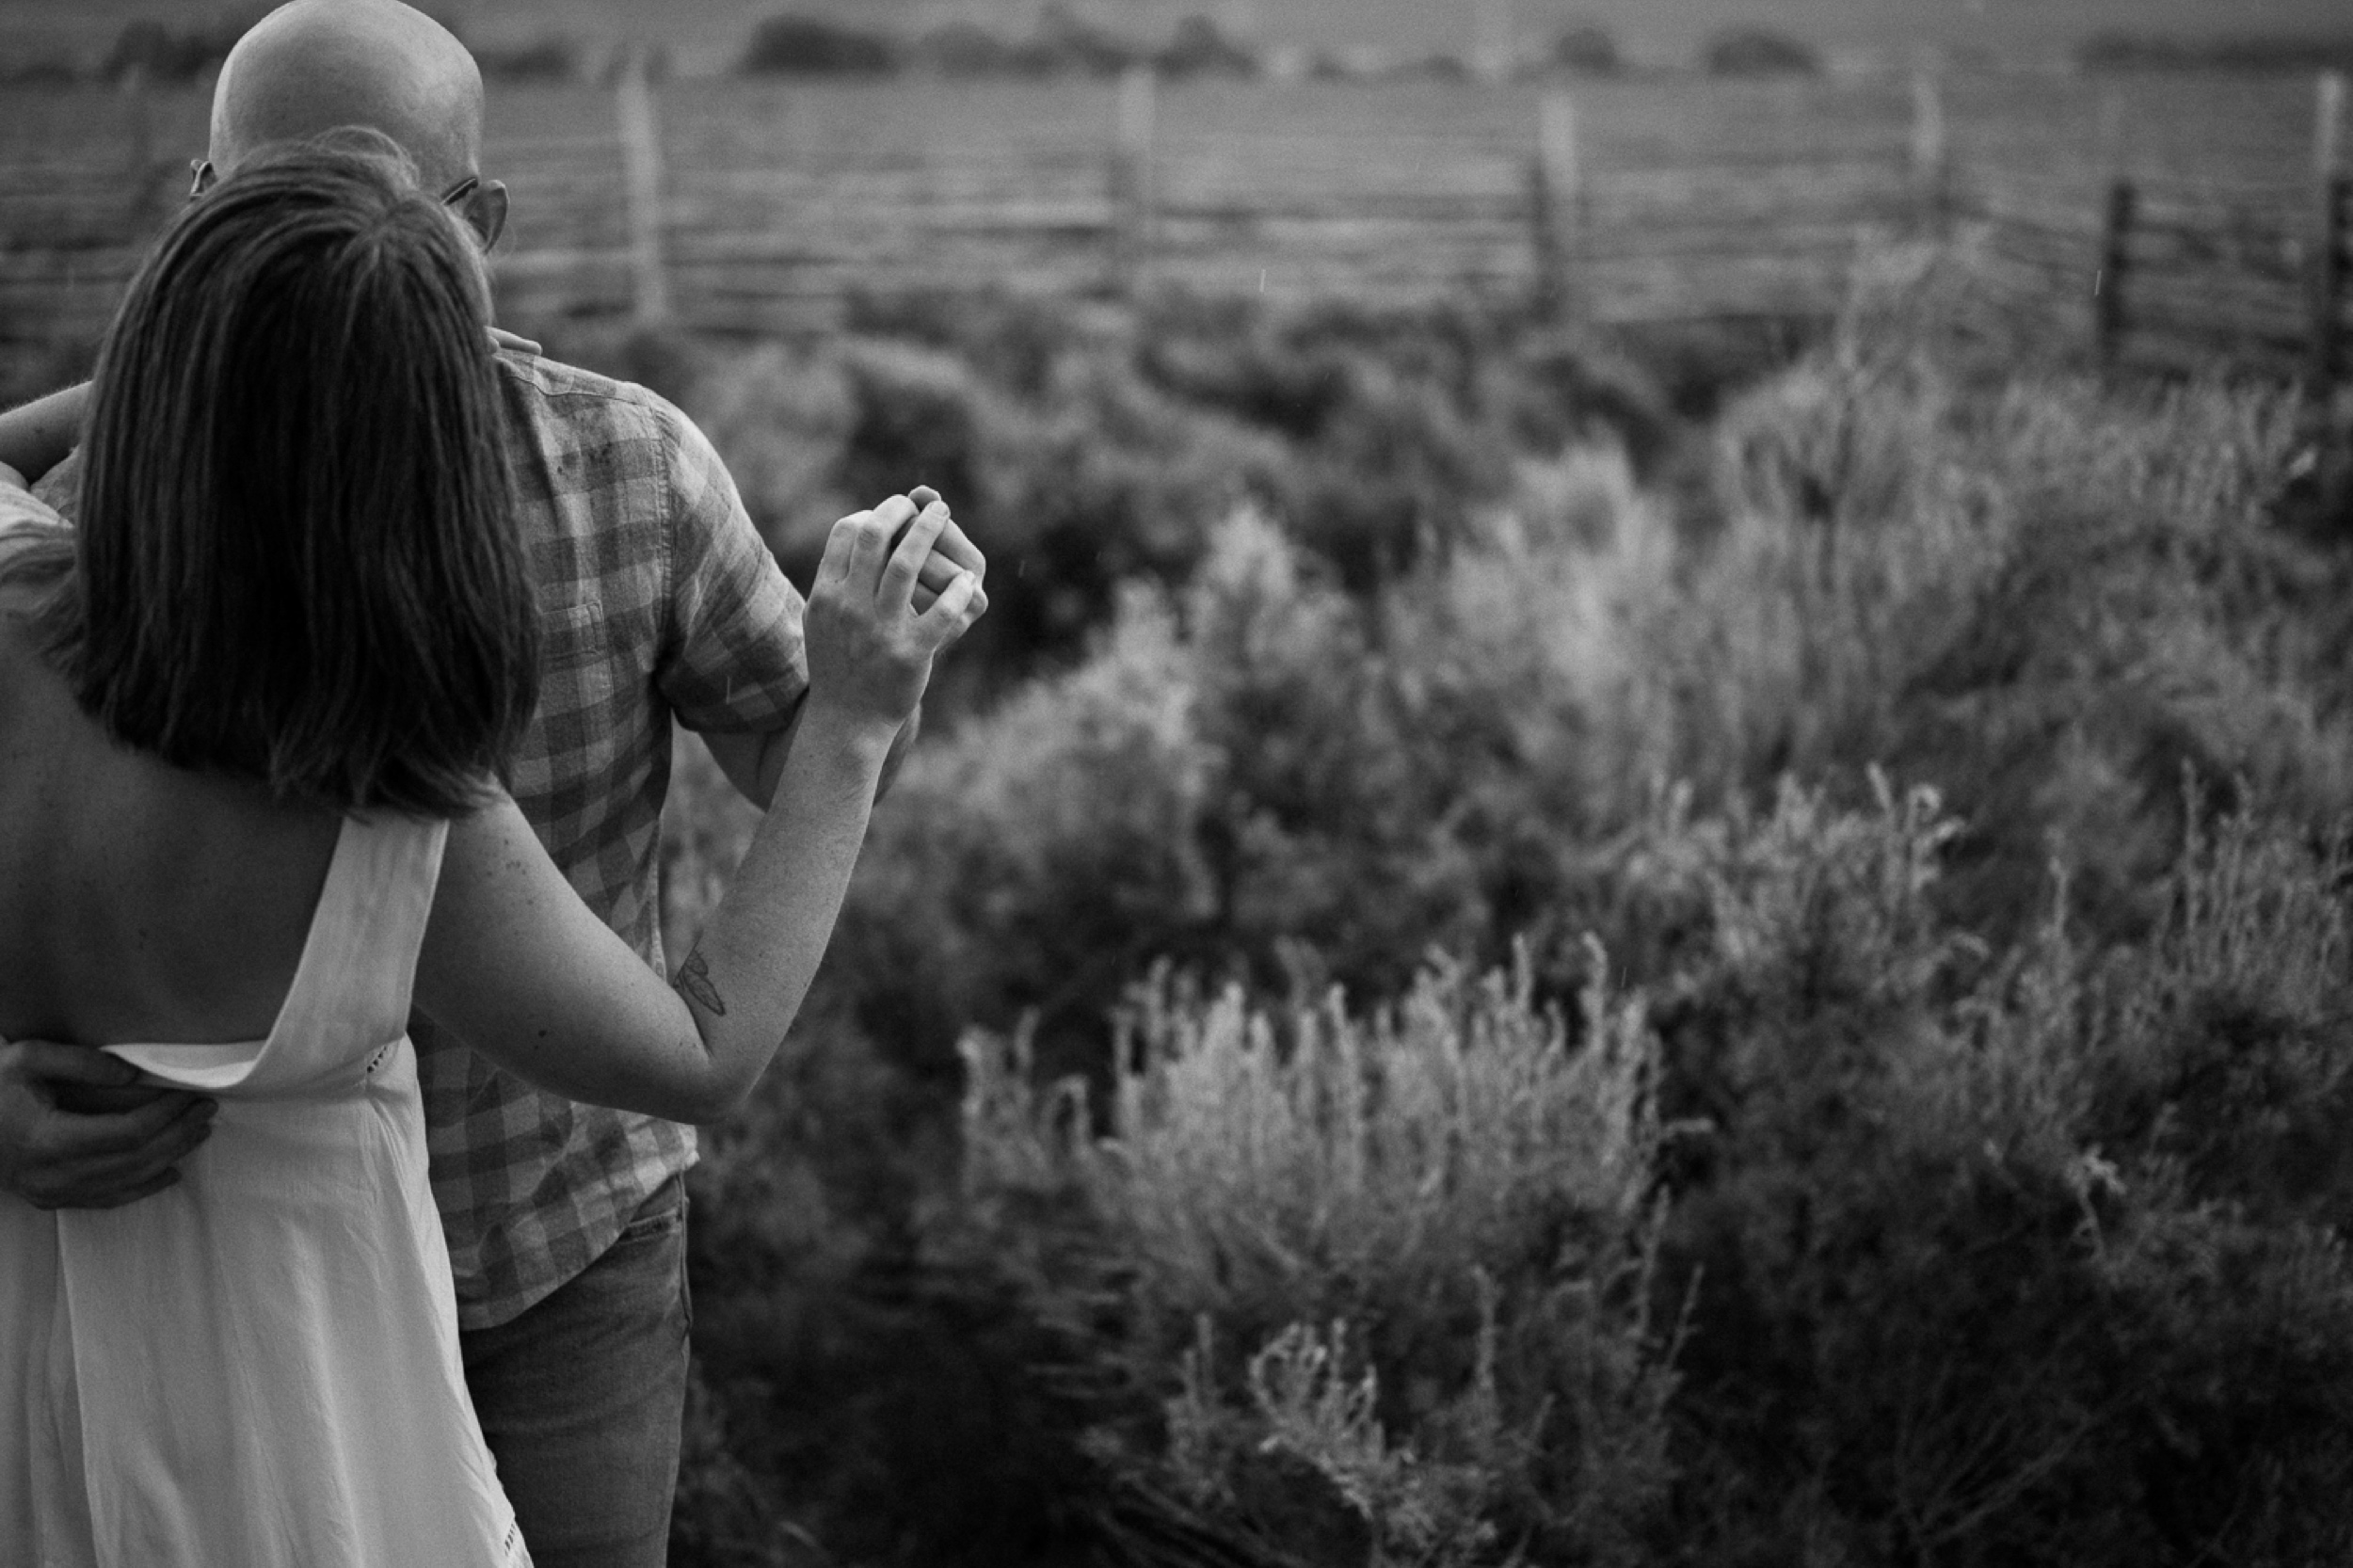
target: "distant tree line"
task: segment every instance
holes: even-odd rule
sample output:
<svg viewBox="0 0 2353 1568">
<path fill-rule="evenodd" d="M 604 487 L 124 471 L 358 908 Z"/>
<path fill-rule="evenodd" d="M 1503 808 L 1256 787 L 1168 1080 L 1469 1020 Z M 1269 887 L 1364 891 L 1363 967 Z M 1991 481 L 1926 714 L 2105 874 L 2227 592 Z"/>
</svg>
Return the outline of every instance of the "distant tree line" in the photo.
<svg viewBox="0 0 2353 1568">
<path fill-rule="evenodd" d="M 2174 35 L 2106 31 L 2086 40 L 2075 52 L 2079 68 L 2091 72 L 2143 71 L 2195 71 L 2265 72 L 2353 70 L 2353 26 L 2336 36 L 2231 36 L 2189 38 Z"/>
<path fill-rule="evenodd" d="M 807 13 L 783 11 L 758 24 L 739 65 L 748 74 L 881 74 L 908 70 L 961 76 L 1112 75 L 1136 63 L 1150 63 L 1170 75 L 1254 75 L 1261 69 L 1261 58 L 1204 15 L 1188 16 L 1158 45 L 1089 21 L 1063 6 L 1048 6 L 1028 36 L 1010 36 L 968 20 L 949 20 L 913 36 Z"/>
<path fill-rule="evenodd" d="M 1010 36 L 967 19 L 948 21 L 914 35 L 799 11 L 777 12 L 758 24 L 739 65 L 744 72 L 759 74 L 884 73 L 910 70 L 968 76 L 1109 74 L 1145 62 L 1173 76 L 1262 74 L 1275 64 L 1268 51 L 1232 35 L 1205 14 L 1186 17 L 1160 44 L 1102 25 L 1062 5 L 1048 5 L 1028 36 Z M 1694 62 L 1715 75 L 1816 73 L 1822 67 L 1818 52 L 1801 40 L 1768 27 L 1745 26 L 1725 29 L 1705 41 Z M 1623 72 L 1628 65 L 1613 33 L 1597 24 L 1578 21 L 1563 27 L 1536 54 L 1514 62 L 1520 73 L 1605 76 Z M 1373 76 L 1468 77 L 1472 68 L 1462 56 L 1445 52 L 1369 62 L 1324 50 L 1292 65 L 1312 78 L 1336 79 Z"/>
<path fill-rule="evenodd" d="M 950 20 L 912 33 L 804 10 L 780 10 L 756 23 L 734 68 L 749 75 L 884 75 L 906 72 L 954 77 L 1033 77 L 1113 74 L 1144 63 L 1171 77 L 1250 77 L 1277 72 L 1321 79 L 1468 78 L 1473 69 L 1462 56 L 1447 53 L 1395 57 L 1319 52 L 1287 57 L 1230 32 L 1208 15 L 1189 15 L 1159 40 L 1104 25 L 1064 4 L 1050 4 L 1027 34 L 1007 33 L 968 19 Z M 156 85 L 193 84 L 216 72 L 234 42 L 267 8 L 257 5 L 184 21 L 139 17 L 125 24 L 102 54 L 78 57 L 61 54 L 24 55 L 0 61 L 0 84 L 145 81 Z M 606 81 L 616 72 L 623 52 L 554 30 L 525 37 L 470 38 L 456 18 L 444 17 L 493 81 Z M 1690 63 L 1712 75 L 1815 74 L 1821 69 L 1821 56 L 1805 41 L 1767 26 L 1727 27 L 1705 40 Z M 1602 77 L 1625 73 L 1630 66 L 1611 30 L 1592 22 L 1570 23 L 1513 63 L 1517 74 Z M 2161 45 L 2110 40 L 2100 61 L 2134 48 L 2161 51 Z M 650 64 L 658 74 L 667 70 L 667 54 L 657 45 Z"/>
</svg>

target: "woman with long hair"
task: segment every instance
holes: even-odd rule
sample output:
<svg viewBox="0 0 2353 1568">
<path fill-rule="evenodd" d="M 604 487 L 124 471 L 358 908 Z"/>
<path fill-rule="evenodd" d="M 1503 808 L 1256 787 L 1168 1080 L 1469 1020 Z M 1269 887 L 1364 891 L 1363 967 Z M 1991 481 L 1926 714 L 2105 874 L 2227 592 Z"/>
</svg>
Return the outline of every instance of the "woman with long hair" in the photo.
<svg viewBox="0 0 2353 1568">
<path fill-rule="evenodd" d="M 527 1562 L 463 1387 L 448 1261 L 431 1197 L 408 1022 L 412 1004 L 511 1070 L 567 1096 L 696 1122 L 715 1119 L 750 1089 L 794 1015 L 838 913 L 885 752 L 943 649 L 977 613 L 968 574 L 917 614 L 913 581 L 946 515 L 899 499 L 836 525 L 806 612 L 810 687 L 775 806 L 673 990 L 576 899 L 498 783 L 504 758 L 536 701 L 536 603 L 509 507 L 479 258 L 387 142 L 364 136 L 286 151 L 243 167 L 179 217 L 139 272 L 104 347 L 92 397 L 79 525 L 67 529 L 21 490 L 0 486 L 0 1036 L 102 1049 L 219 1104 L 213 1132 L 164 1191 L 116 1209 L 46 1211 L 0 1194 L 0 1561 L 75 1568 L 379 1568 Z"/>
</svg>

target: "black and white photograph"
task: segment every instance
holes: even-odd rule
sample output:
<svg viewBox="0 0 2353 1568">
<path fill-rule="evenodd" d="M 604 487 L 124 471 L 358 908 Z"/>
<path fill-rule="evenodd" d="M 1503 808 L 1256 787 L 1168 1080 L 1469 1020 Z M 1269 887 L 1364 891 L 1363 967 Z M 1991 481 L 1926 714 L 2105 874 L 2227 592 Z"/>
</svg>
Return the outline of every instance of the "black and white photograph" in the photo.
<svg viewBox="0 0 2353 1568">
<path fill-rule="evenodd" d="M 2349 1568 L 2353 1524 L 2353 5 L 2308 0 L 0 0 L 0 1568 Z"/>
</svg>

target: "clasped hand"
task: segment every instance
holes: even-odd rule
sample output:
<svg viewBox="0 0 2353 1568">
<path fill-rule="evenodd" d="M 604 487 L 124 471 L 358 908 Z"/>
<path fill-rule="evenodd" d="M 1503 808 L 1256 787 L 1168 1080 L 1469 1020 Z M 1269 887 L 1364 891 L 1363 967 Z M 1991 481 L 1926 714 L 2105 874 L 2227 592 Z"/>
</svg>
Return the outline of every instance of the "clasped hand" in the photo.
<svg viewBox="0 0 2353 1568">
<path fill-rule="evenodd" d="M 833 526 L 804 615 L 812 705 L 837 712 L 848 720 L 897 727 L 920 700 L 936 654 L 960 637 L 986 608 L 978 570 L 960 566 L 925 610 L 915 607 L 919 579 L 928 562 L 937 573 L 933 552 L 952 524 L 946 504 L 935 496 L 920 510 L 907 496 L 894 496 L 875 508 L 842 518 Z M 979 560 L 979 552 L 958 536 L 959 553 Z"/>
</svg>

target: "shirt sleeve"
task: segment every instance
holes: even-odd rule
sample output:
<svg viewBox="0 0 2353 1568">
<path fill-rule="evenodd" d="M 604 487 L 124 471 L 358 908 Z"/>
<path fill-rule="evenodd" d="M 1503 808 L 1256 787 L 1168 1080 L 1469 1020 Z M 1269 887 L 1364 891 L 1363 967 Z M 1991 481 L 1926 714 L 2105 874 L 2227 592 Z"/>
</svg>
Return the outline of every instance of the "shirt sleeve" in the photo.
<svg viewBox="0 0 2353 1568">
<path fill-rule="evenodd" d="M 79 479 L 82 467 L 82 450 L 77 447 L 34 484 L 32 494 L 53 510 L 58 518 L 71 522 L 78 518 Z"/>
<path fill-rule="evenodd" d="M 752 733 L 779 729 L 791 720 L 808 688 L 801 595 L 786 579 L 749 519 L 731 478 L 707 439 L 683 414 L 664 401 L 657 406 L 668 453 L 670 573 L 669 628 L 654 681 L 680 723 L 696 731 Z"/>
<path fill-rule="evenodd" d="M 0 465 L 0 530 L 24 525 L 56 528 L 62 521 L 54 509 L 40 499 L 37 490 L 25 488 L 19 473 L 4 465 Z"/>
<path fill-rule="evenodd" d="M 15 471 L 0 464 L 0 569 L 11 574 L 23 568 L 27 559 L 45 558 L 52 571 L 61 574 L 73 568 L 73 536 L 69 526 L 33 491 L 24 488 Z"/>
</svg>

